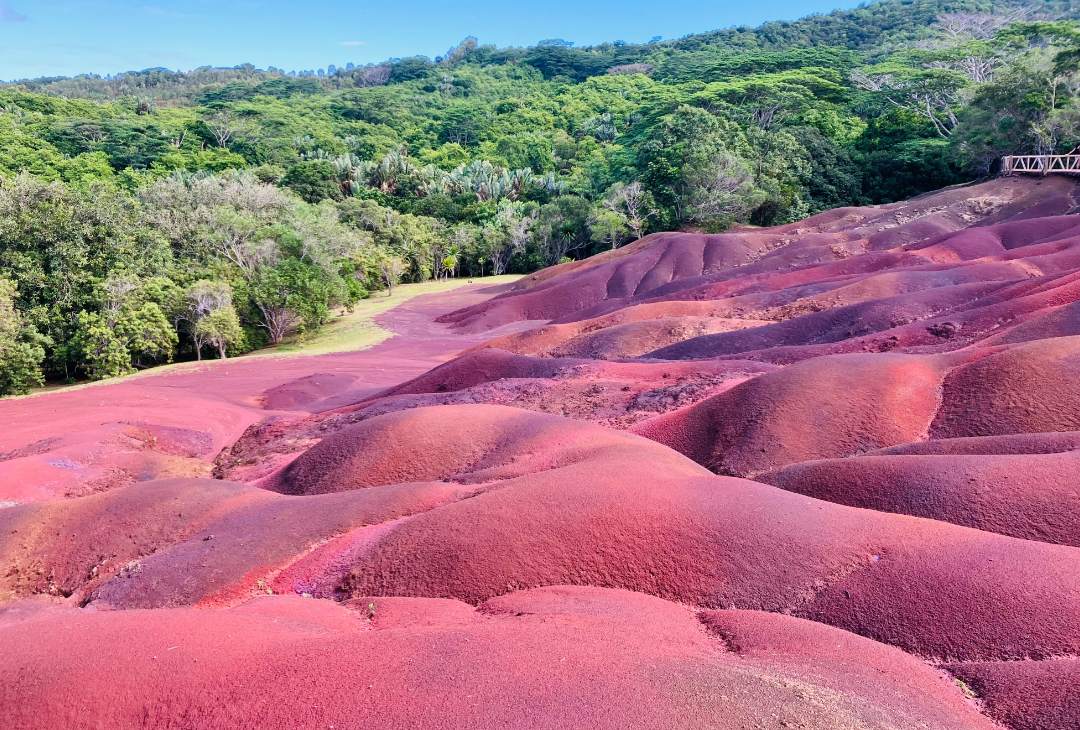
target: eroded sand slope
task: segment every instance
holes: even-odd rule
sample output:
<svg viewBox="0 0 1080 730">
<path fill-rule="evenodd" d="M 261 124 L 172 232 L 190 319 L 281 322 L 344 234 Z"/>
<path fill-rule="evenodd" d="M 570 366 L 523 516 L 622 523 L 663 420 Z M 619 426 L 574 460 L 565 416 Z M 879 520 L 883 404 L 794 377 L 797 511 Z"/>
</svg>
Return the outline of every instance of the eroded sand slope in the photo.
<svg viewBox="0 0 1080 730">
<path fill-rule="evenodd" d="M 357 727 L 1080 728 L 1080 219 L 1072 180 L 1003 179 L 878 208 L 836 210 L 792 225 L 717 235 L 658 234 L 611 253 L 537 273 L 503 292 L 462 293 L 396 312 L 398 337 L 374 349 L 320 363 L 192 373 L 1 404 L 17 427 L 6 436 L 0 536 L 0 704 L 13 727 Z M 130 479 L 94 481 L 105 468 L 123 469 Z M 154 437 L 132 444 L 131 424 Z"/>
</svg>

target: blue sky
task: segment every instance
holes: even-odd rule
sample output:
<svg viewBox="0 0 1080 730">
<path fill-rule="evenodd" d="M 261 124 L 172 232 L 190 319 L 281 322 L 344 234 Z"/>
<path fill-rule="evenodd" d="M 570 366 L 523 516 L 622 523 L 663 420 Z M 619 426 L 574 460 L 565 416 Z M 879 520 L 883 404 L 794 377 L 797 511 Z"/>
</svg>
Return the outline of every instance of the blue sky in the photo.
<svg viewBox="0 0 1080 730">
<path fill-rule="evenodd" d="M 405 0 L 373 2 L 362 0 L 185 0 L 0 0 L 0 80 L 50 75 L 71 75 L 83 72 L 108 73 L 157 66 L 186 69 L 202 65 L 232 65 L 249 62 L 261 67 L 272 65 L 290 70 L 369 62 L 413 54 L 438 55 L 468 34 L 498 45 L 529 45 L 546 38 L 564 38 L 583 45 L 610 40 L 645 41 L 657 35 L 667 38 L 734 25 L 800 17 L 807 14 L 856 5 L 859 0 L 755 0 L 751 2 L 705 2 L 698 0 L 549 0 L 533 2 L 518 0 Z"/>
</svg>

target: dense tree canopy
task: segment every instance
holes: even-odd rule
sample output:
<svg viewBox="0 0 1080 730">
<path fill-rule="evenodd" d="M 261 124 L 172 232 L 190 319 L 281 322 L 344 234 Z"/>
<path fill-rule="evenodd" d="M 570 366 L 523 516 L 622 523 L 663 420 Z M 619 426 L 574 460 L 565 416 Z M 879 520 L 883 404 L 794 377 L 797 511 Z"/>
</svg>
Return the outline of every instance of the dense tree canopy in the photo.
<svg viewBox="0 0 1080 730">
<path fill-rule="evenodd" d="M 38 79 L 0 86 L 0 393 L 24 391 L 48 378 L 108 377 L 177 358 L 223 357 L 320 327 L 334 311 L 402 281 L 529 270 L 625 244 L 651 231 L 683 227 L 719 230 L 733 223 L 780 224 L 835 206 L 887 201 L 993 172 L 1004 153 L 1067 151 L 1080 143 L 1080 30 L 1070 3 L 1057 1 L 889 0 L 849 11 L 638 45 L 615 43 L 581 49 L 566 41 L 546 41 L 532 48 L 498 49 L 467 39 L 436 60 L 418 57 L 293 74 L 248 66 L 180 72 L 156 69 L 104 78 Z"/>
</svg>

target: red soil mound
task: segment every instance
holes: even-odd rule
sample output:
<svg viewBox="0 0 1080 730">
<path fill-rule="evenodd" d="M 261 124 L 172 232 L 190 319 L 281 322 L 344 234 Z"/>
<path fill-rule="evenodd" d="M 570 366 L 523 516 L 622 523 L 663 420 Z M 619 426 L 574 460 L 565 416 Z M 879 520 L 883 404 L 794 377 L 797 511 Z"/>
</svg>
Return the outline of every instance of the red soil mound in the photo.
<svg viewBox="0 0 1080 730">
<path fill-rule="evenodd" d="M 758 377 L 693 406 L 657 417 L 633 427 L 633 431 L 677 450 L 718 473 L 746 476 L 804 460 L 843 456 L 910 441 L 924 436 L 938 408 L 938 388 L 944 373 L 943 363 L 934 358 L 891 354 L 822 356 Z"/>
<path fill-rule="evenodd" d="M 901 516 L 884 516 L 814 501 L 747 481 L 669 480 L 658 474 L 641 475 L 649 485 L 624 477 L 602 478 L 614 468 L 611 463 L 538 474 L 403 522 L 358 560 L 344 586 L 356 594 L 454 596 L 474 603 L 514 588 L 567 582 L 627 588 L 705 606 L 732 606 L 787 612 L 835 625 L 926 655 L 972 659 L 1055 655 L 1080 649 L 1080 610 L 1068 596 L 1080 587 L 1080 569 L 1074 549 L 1016 540 Z"/>
<path fill-rule="evenodd" d="M 652 352 L 647 356 L 662 359 L 685 359 L 727 356 L 774 348 L 831 343 L 892 329 L 912 320 L 922 320 L 998 290 L 1005 284 L 998 282 L 939 287 L 932 290 L 837 307 L 793 318 L 782 322 L 736 331 L 696 336 Z"/>
<path fill-rule="evenodd" d="M 571 270 L 538 281 L 528 279 L 510 292 L 499 297 L 496 306 L 468 308 L 443 317 L 441 321 L 467 327 L 474 331 L 520 320 L 549 320 L 586 309 L 606 300 L 618 300 L 623 302 L 675 280 L 699 278 L 704 271 L 739 265 L 760 255 L 781 242 L 781 236 L 774 234 L 727 234 L 711 236 L 683 233 L 664 233 L 654 235 L 618 250 L 597 256 Z"/>
<path fill-rule="evenodd" d="M 471 352 L 421 377 L 356 404 L 298 420 L 265 422 L 249 429 L 242 438 L 218 457 L 214 475 L 219 478 L 249 481 L 262 479 L 302 452 L 331 435 L 377 415 L 433 405 L 480 404 L 504 405 L 594 422 L 620 429 L 667 411 L 692 404 L 727 389 L 759 373 L 777 369 L 773 365 L 735 360 L 657 363 L 651 362 L 602 362 L 573 359 L 542 360 L 484 349 Z M 536 377 L 537 371 L 552 373 L 553 377 Z"/>
<path fill-rule="evenodd" d="M 452 479 L 464 483 L 480 483 L 513 478 L 548 470 L 557 470 L 591 460 L 600 452 L 608 459 L 626 458 L 646 445 L 636 438 L 584 423 L 498 406 L 482 405 L 456 405 L 394 412 L 367 420 L 329 437 L 290 464 L 275 482 L 276 487 L 287 494 L 321 494 L 396 483 Z M 670 452 L 657 450 L 653 457 L 676 473 L 697 473 L 697 468 Z"/>
<path fill-rule="evenodd" d="M 555 356 L 578 356 L 602 359 L 628 358 L 643 355 L 671 343 L 716 333 L 724 333 L 758 326 L 764 323 L 757 320 L 741 320 L 711 317 L 665 317 L 643 322 L 634 322 L 605 328 L 593 333 L 586 333 L 560 345 L 552 350 L 551 354 Z"/>
<path fill-rule="evenodd" d="M 301 409 L 342 391 L 355 382 L 355 376 L 337 373 L 316 373 L 269 389 L 263 395 L 263 404 L 265 408 L 273 410 L 286 410 Z"/>
<path fill-rule="evenodd" d="M 475 495 L 400 521 L 350 557 L 353 567 L 341 586 L 353 594 L 451 596 L 477 603 L 511 588 L 570 582 L 633 589 L 704 606 L 763 608 L 804 614 L 934 656 L 975 658 L 1056 653 L 1080 646 L 1080 607 L 1070 608 L 1065 597 L 1080 581 L 1080 563 L 1071 549 L 1015 540 L 938 523 L 849 509 L 740 480 L 720 480 L 658 445 L 589 425 L 495 406 L 430 407 L 373 418 L 325 443 L 291 479 L 295 492 L 377 486 L 395 480 L 440 479 L 479 484 Z M 387 455 L 387 446 L 407 432 L 418 447 L 399 461 Z M 962 607 L 951 624 L 940 616 L 945 601 Z M 912 600 L 896 601 L 900 585 Z"/>
<path fill-rule="evenodd" d="M 377 398 L 363 401 L 357 406 L 366 407 L 388 397 L 412 394 L 434 394 L 458 391 L 496 382 L 514 380 L 645 382 L 655 383 L 694 375 L 768 372 L 777 368 L 768 364 L 732 360 L 712 362 L 655 362 L 645 361 L 613 362 L 597 361 L 581 358 L 545 358 L 509 353 L 490 346 L 469 351 L 419 377 L 382 392 Z"/>
<path fill-rule="evenodd" d="M 1014 434 L 1000 436 L 978 437 L 964 437 L 948 439 L 937 439 L 900 445 L 879 450 L 879 454 L 915 454 L 919 455 L 952 454 L 962 455 L 1051 454 L 1080 450 L 1080 432 L 1050 432 L 1046 433 Z"/>
<path fill-rule="evenodd" d="M 111 727 L 199 725 L 205 727 L 584 727 L 625 728 L 796 726 L 822 730 L 844 727 L 992 729 L 950 680 L 895 649 L 797 619 L 747 612 L 708 612 L 699 619 L 683 607 L 640 595 L 586 588 L 552 588 L 510 595 L 471 611 L 459 604 L 418 599 L 373 600 L 360 612 L 313 600 L 264 598 L 235 609 L 44 613 L 0 628 L 0 643 L 9 659 L 0 668 L 0 701 L 12 726 L 30 728 L 93 726 Z"/>
<path fill-rule="evenodd" d="M 948 669 L 968 685 L 985 704 L 991 716 L 1013 730 L 1072 730 L 1080 726 L 1080 658 L 1063 658 L 1038 661 L 990 662 L 950 665 Z"/>
<path fill-rule="evenodd" d="M 842 504 L 932 518 L 1026 539 L 1080 546 L 1080 489 L 1076 483 L 1080 468 L 1080 451 L 1064 453 L 1005 455 L 877 455 L 799 463 L 757 478 L 787 490 Z"/>
<path fill-rule="evenodd" d="M 0 510 L 0 563 L 7 568 L 0 576 L 0 597 L 41 594 L 69 596 L 85 585 L 121 572 L 129 562 L 197 533 L 218 516 L 221 503 L 240 504 L 264 496 L 256 491 L 237 484 L 207 480 L 172 480 L 120 488 L 109 492 L 61 502 L 43 502 Z"/>
<path fill-rule="evenodd" d="M 720 293 L 696 297 L 689 292 L 738 278 L 742 285 L 751 285 L 757 277 L 804 269 L 832 267 L 831 273 L 881 270 L 905 263 L 912 265 L 943 256 L 939 249 L 925 253 L 916 249 L 980 222 L 1016 226 L 1016 221 L 1070 212 L 1074 206 L 1072 181 L 1056 178 L 1038 185 L 1026 180 L 999 180 L 965 188 L 951 189 L 900 204 L 870 208 L 835 211 L 795 224 L 771 229 L 706 236 L 697 234 L 656 234 L 630 246 L 566 267 L 558 267 L 542 277 L 530 277 L 502 296 L 446 316 L 442 320 L 475 331 L 521 320 L 549 320 L 585 313 L 589 317 L 652 298 L 689 299 L 719 298 Z M 974 248 L 964 240 L 948 251 L 954 261 L 962 251 L 967 259 L 1004 253 L 1016 242 L 1034 238 L 1038 241 L 1064 237 L 1073 221 L 1048 226 L 1036 223 L 1012 228 Z M 897 255 L 892 252 L 875 258 L 872 253 L 914 244 L 915 253 Z M 826 271 L 815 271 L 812 278 L 821 281 Z"/>
<path fill-rule="evenodd" d="M 1045 312 L 1032 317 L 1011 328 L 998 340 L 992 342 L 1015 343 L 1024 342 L 1047 338 L 1080 335 L 1080 302 L 1045 308 Z"/>
<path fill-rule="evenodd" d="M 720 478 L 658 444 L 595 426 L 512 409 L 487 406 L 431 407 L 382 416 L 360 424 L 362 436 L 344 431 L 333 450 L 345 458 L 310 459 L 311 470 L 294 474 L 296 492 L 368 487 L 315 496 L 290 497 L 239 485 L 202 481 L 139 485 L 88 498 L 5 510 L 4 560 L 19 567 L 7 588 L 14 595 L 58 593 L 78 602 L 129 608 L 231 603 L 265 591 L 341 595 L 409 595 L 458 598 L 477 603 L 517 588 L 567 583 L 626 588 L 701 606 L 764 609 L 810 617 L 929 656 L 971 661 L 1080 652 L 1080 606 L 1068 597 L 1080 588 L 1080 564 L 1074 549 L 1012 539 L 935 522 L 832 505 L 749 481 Z M 386 446 L 405 434 L 420 448 L 396 465 Z M 65 526 L 94 520 L 100 532 L 87 534 Z M 49 582 L 19 579 L 26 575 L 48 577 Z M 127 521 L 118 530 L 115 514 Z"/>
<path fill-rule="evenodd" d="M 79 604 L 92 600 L 123 607 L 184 605 L 235 600 L 263 591 L 276 572 L 318 543 L 341 533 L 407 516 L 465 496 L 470 492 L 449 484 L 408 484 L 379 490 L 296 500 L 248 486 L 212 480 L 175 480 L 135 485 L 80 499 L 23 506 L 0 511 L 0 563 L 8 567 L 0 581 L 0 596 L 67 595 Z"/>
<path fill-rule="evenodd" d="M 585 364 L 586 360 L 546 360 L 507 352 L 495 349 L 481 348 L 469 352 L 443 365 L 436 367 L 414 379 L 386 391 L 383 395 L 392 395 L 416 393 L 435 393 L 460 390 L 482 383 L 505 378 L 555 378 L 578 366 Z"/>
<path fill-rule="evenodd" d="M 721 302 L 677 301 L 664 301 L 627 307 L 604 316 L 562 324 L 553 324 L 490 340 L 485 346 L 517 353 L 550 357 L 576 356 L 603 359 L 618 359 L 638 356 L 669 343 L 712 332 L 719 332 L 766 324 L 767 321 L 731 317 L 734 308 Z"/>
<path fill-rule="evenodd" d="M 541 358 L 508 354 L 492 347 L 471 351 L 421 377 L 384 392 L 380 398 L 361 404 L 366 411 L 377 412 L 386 407 L 396 411 L 402 395 L 434 395 L 459 392 L 458 398 L 445 397 L 413 399 L 406 407 L 447 403 L 488 403 L 509 405 L 617 425 L 627 425 L 643 416 L 695 402 L 716 391 L 730 387 L 748 377 L 776 368 L 768 364 L 734 360 L 705 362 L 609 362 L 572 358 Z M 619 418 L 620 414 L 628 416 L 629 420 Z"/>
<path fill-rule="evenodd" d="M 934 420 L 931 432 L 936 437 L 984 436 L 1016 433 L 1080 430 L 1080 336 L 1055 338 L 1018 345 L 975 361 L 952 372 L 945 381 L 942 407 Z"/>
</svg>

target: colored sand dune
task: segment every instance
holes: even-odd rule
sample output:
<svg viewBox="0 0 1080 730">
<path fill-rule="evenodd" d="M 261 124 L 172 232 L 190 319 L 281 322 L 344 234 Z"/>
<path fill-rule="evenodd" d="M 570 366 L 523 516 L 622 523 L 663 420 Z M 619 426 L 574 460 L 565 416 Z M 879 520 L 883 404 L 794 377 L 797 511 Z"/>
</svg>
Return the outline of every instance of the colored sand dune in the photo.
<svg viewBox="0 0 1080 730">
<path fill-rule="evenodd" d="M 8 429 L 0 440 L 0 706 L 9 727 L 360 727 L 1075 728 L 1080 726 L 1080 229 L 1077 182 L 1012 178 L 934 193 L 903 204 L 836 210 L 790 225 L 717 234 L 666 233 L 497 288 L 479 286 L 413 300 L 380 319 L 395 337 L 361 352 L 213 365 L 0 404 Z"/>
</svg>

